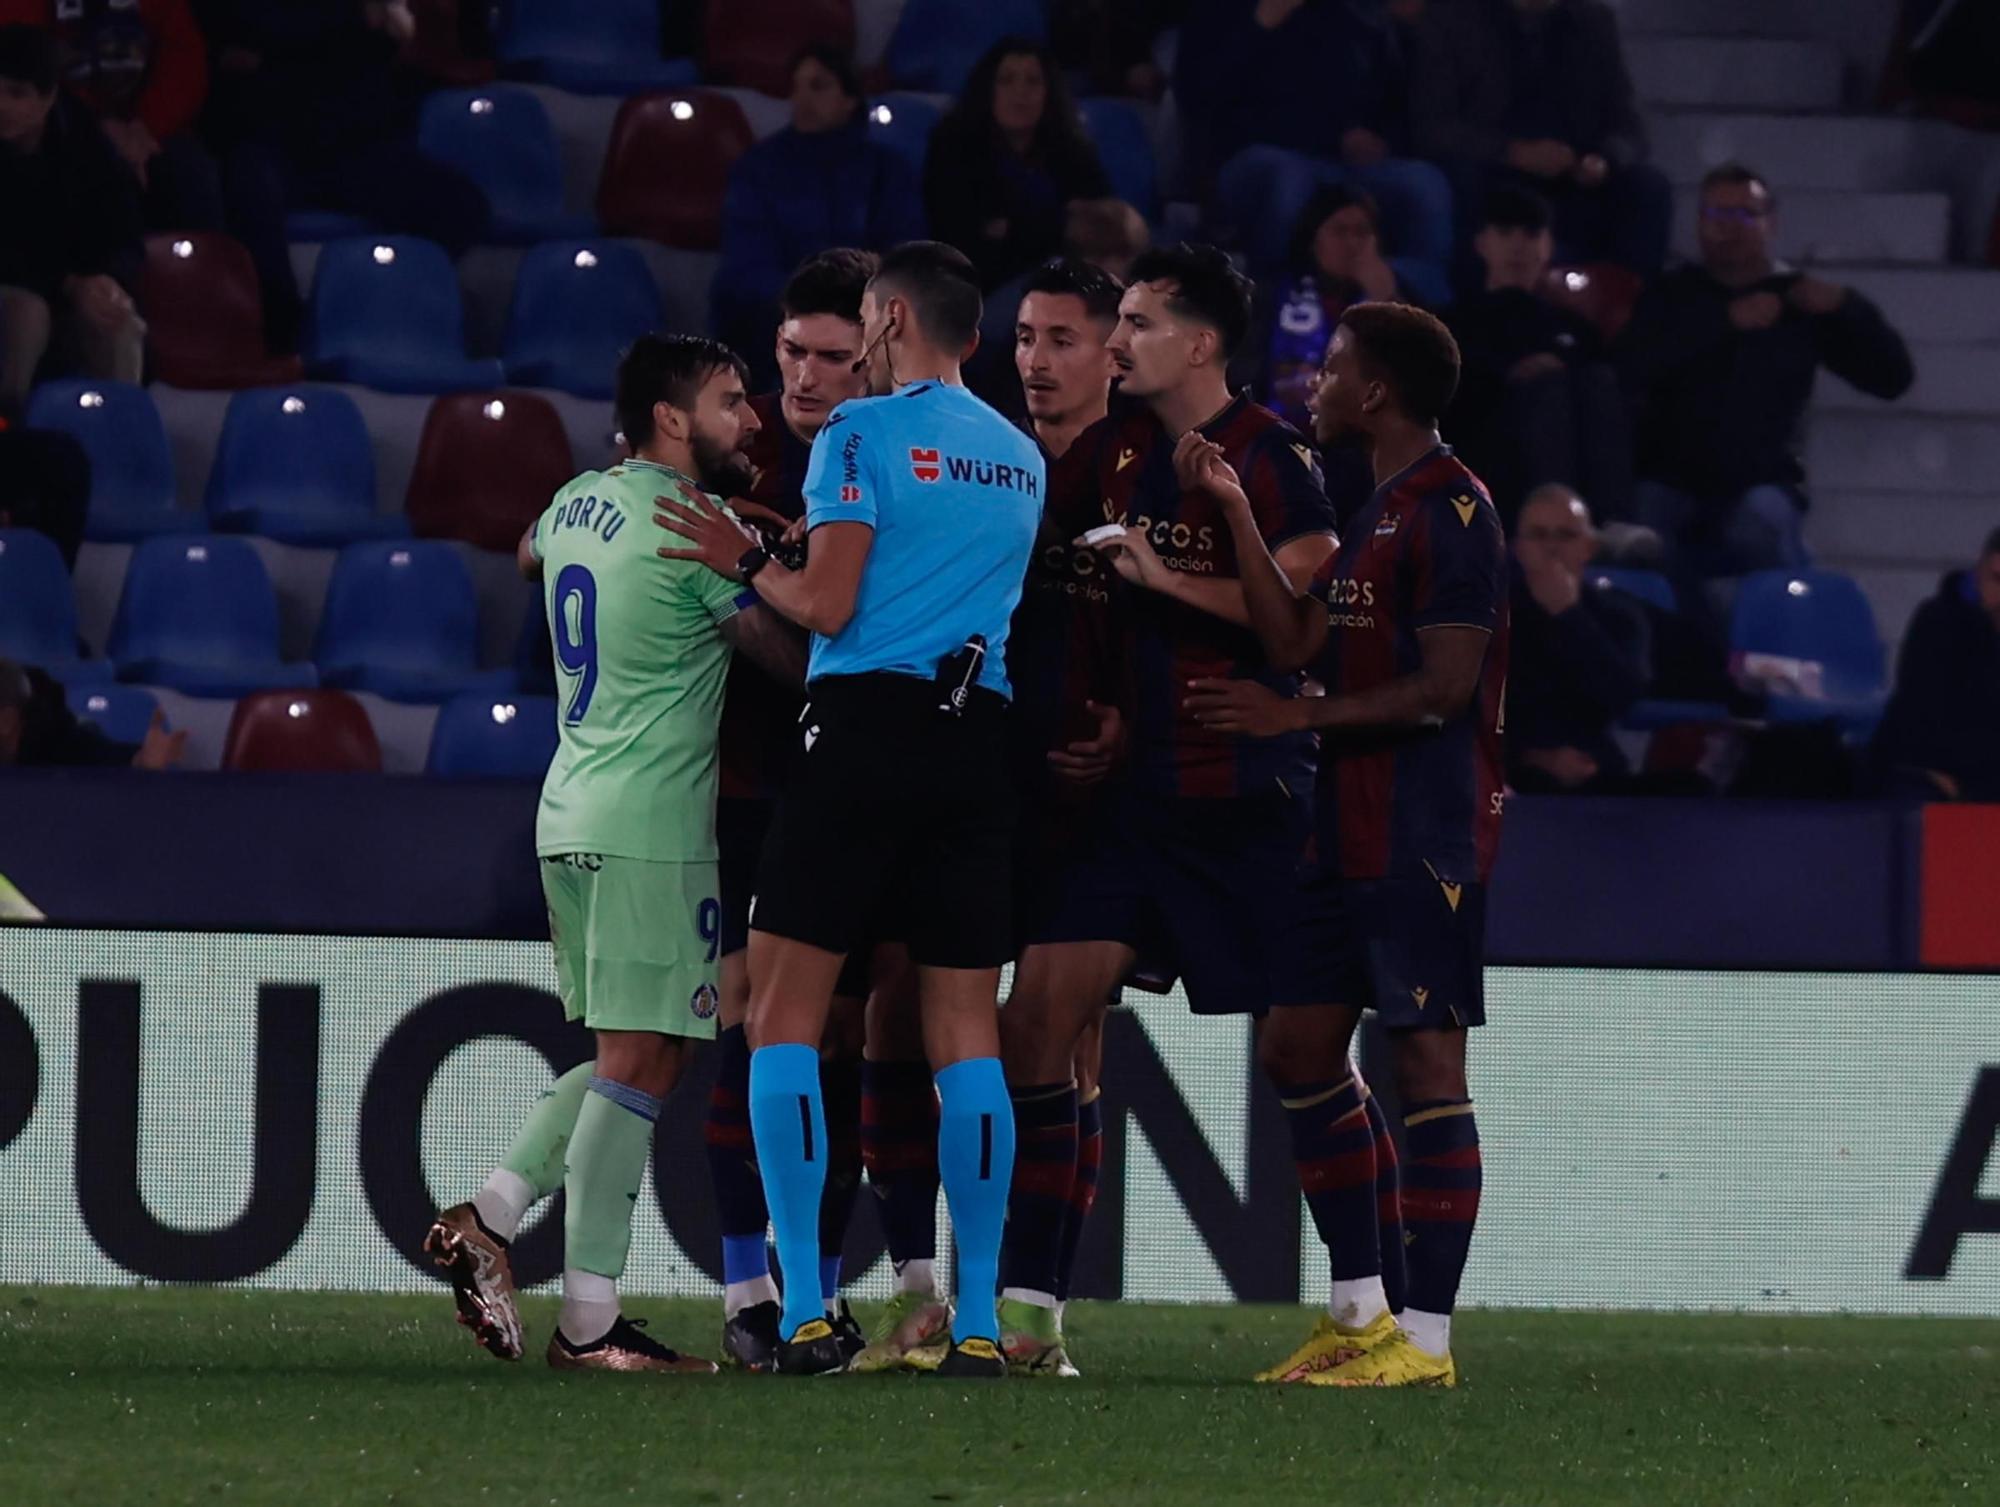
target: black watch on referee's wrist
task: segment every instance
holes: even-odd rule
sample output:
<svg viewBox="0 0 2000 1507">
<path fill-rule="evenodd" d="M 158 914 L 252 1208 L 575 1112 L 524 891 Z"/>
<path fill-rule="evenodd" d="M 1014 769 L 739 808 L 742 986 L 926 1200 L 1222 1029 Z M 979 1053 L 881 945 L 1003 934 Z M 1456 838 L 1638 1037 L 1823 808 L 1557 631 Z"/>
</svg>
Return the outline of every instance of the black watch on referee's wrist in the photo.
<svg viewBox="0 0 2000 1507">
<path fill-rule="evenodd" d="M 772 557 L 762 545 L 756 545 L 747 550 L 738 560 L 736 565 L 741 583 L 749 584 L 763 567 L 769 563 Z"/>
</svg>

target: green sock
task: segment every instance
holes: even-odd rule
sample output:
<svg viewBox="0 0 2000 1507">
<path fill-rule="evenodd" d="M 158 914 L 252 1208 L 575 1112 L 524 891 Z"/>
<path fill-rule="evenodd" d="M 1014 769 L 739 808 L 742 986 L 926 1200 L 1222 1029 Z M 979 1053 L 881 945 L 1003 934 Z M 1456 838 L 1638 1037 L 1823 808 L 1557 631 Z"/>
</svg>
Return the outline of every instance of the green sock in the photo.
<svg viewBox="0 0 2000 1507">
<path fill-rule="evenodd" d="M 563 1186 L 566 1154 L 594 1067 L 586 1061 L 561 1076 L 535 1101 L 500 1166 L 522 1178 L 532 1188 L 535 1199 L 551 1196 Z"/>
<path fill-rule="evenodd" d="M 565 1182 L 567 1196 L 565 1268 L 614 1279 L 622 1274 L 630 1244 L 631 1222 L 662 1100 L 603 1077 L 591 1077 L 570 1142 Z"/>
</svg>

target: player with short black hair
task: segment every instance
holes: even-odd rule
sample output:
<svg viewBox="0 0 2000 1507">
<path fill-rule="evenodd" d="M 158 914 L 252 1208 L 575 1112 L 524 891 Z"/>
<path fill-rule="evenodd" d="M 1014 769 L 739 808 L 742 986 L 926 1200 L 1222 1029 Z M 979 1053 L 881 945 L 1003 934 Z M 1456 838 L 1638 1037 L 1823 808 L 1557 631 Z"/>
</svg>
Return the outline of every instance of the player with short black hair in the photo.
<svg viewBox="0 0 2000 1507">
<path fill-rule="evenodd" d="M 1208 245 L 1185 242 L 1146 251 L 1132 262 L 1128 287 L 1158 287 L 1168 311 L 1213 329 L 1225 360 L 1239 348 L 1251 324 L 1254 286 L 1223 251 Z"/>
<path fill-rule="evenodd" d="M 1502 528 L 1484 486 L 1440 441 L 1436 426 L 1457 382 L 1458 350 L 1435 316 L 1401 304 L 1364 304 L 1344 313 L 1311 397 L 1318 441 L 1357 438 L 1368 447 L 1379 487 L 1349 527 L 1348 541 L 1303 591 L 1262 547 L 1250 500 L 1218 447 L 1201 441 L 1183 449 L 1182 472 L 1221 504 L 1240 558 L 1250 619 L 1273 663 L 1308 670 L 1327 690 L 1323 697 L 1289 700 L 1248 679 L 1198 677 L 1187 705 L 1205 728 L 1253 739 L 1320 736 L 1314 852 L 1281 939 L 1275 1007 L 1259 1034 L 1259 1057 L 1285 1103 L 1303 1187 L 1334 1276 L 1330 1307 L 1301 1348 L 1259 1379 L 1333 1386 L 1455 1385 L 1448 1329 L 1480 1199 L 1480 1146 L 1465 1076 L 1466 1030 L 1483 1023 L 1484 893 L 1497 846 L 1504 797 L 1501 735 L 1508 646 L 1508 589 Z M 1405 1251 L 1385 1250 L 1377 1226 L 1389 1139 L 1349 1061 L 1350 1041 L 1365 1009 L 1387 1026 L 1406 1127 L 1401 1199 Z M 1407 1256 L 1407 1301 L 1398 1317 L 1383 1277 L 1399 1254 Z"/>
<path fill-rule="evenodd" d="M 873 397 L 842 404 L 816 438 L 805 491 L 812 550 L 798 571 L 745 544 L 729 519 L 713 507 L 665 505 L 658 521 L 693 546 L 661 551 L 754 584 L 757 596 L 814 634 L 801 754 L 767 843 L 752 914 L 750 1115 L 786 1282 L 778 1371 L 814 1375 L 846 1364 L 813 1288 L 826 1137 L 817 1073 L 818 1047 L 839 968 L 880 913 L 896 915 L 919 973 L 924 1029 L 940 1103 L 939 1161 L 959 1249 L 960 1301 L 941 1375 L 1004 1376 L 993 1300 L 1015 1129 L 997 1049 L 998 969 L 1012 957 L 1012 796 L 1006 758 L 1008 621 L 1018 601 L 1046 489 L 1045 464 L 1029 439 L 963 388 L 959 365 L 975 344 L 981 301 L 967 261 L 952 249 L 925 242 L 891 251 L 863 297 L 864 361 Z"/>
</svg>

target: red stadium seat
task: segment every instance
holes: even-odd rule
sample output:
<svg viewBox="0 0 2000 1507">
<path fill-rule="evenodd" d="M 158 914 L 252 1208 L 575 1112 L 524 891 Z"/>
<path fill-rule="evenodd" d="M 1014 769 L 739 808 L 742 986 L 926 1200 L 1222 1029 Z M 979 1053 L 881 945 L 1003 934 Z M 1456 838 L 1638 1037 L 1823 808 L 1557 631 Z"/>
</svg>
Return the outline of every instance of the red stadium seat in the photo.
<svg viewBox="0 0 2000 1507">
<path fill-rule="evenodd" d="M 462 540 L 482 548 L 513 553 L 521 535 L 576 472 L 567 434 L 557 413 L 547 400 L 528 391 L 508 391 L 446 395 L 435 400 L 428 413 L 408 489 L 406 508 L 413 530 L 421 537 Z"/>
<path fill-rule="evenodd" d="M 1549 300 L 1594 323 L 1607 341 L 1615 339 L 1631 318 L 1643 285 L 1639 275 L 1626 267 L 1610 263 L 1591 263 L 1572 267 L 1551 267 L 1543 278 L 1543 292 Z"/>
<path fill-rule="evenodd" d="M 259 691 L 238 701 L 226 737 L 222 766 L 226 770 L 272 772 L 381 773 L 382 752 L 365 708 L 350 695 L 337 689 Z"/>
<path fill-rule="evenodd" d="M 248 251 L 233 238 L 218 232 L 176 232 L 147 237 L 139 303 L 148 325 L 151 356 L 158 380 L 181 388 L 228 389 L 299 381 L 303 365 L 297 356 L 273 356 L 267 349 L 259 279 Z"/>
<path fill-rule="evenodd" d="M 789 96 L 793 60 L 801 49 L 810 44 L 829 44 L 851 52 L 856 39 L 853 0 L 707 0 L 703 77 L 720 84 L 753 89 L 772 96 Z"/>
<path fill-rule="evenodd" d="M 599 217 L 608 233 L 647 238 L 681 249 L 710 250 L 719 245 L 722 202 L 731 168 L 753 141 L 753 132 L 739 104 L 727 95 L 698 89 L 645 94 L 628 98 L 618 110 L 597 192 Z"/>
</svg>

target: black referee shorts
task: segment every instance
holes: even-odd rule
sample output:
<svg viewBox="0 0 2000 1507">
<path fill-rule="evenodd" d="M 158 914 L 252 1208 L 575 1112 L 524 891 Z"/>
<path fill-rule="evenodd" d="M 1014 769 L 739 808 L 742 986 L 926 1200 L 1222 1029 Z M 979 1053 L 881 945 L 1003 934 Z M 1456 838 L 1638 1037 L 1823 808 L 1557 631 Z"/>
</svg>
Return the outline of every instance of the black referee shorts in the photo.
<svg viewBox="0 0 2000 1507">
<path fill-rule="evenodd" d="M 977 690 L 959 717 L 938 710 L 939 692 L 929 680 L 883 672 L 813 681 L 800 727 L 802 747 L 764 847 L 750 927 L 844 955 L 869 942 L 884 915 L 892 916 L 917 965 L 968 969 L 1003 966 L 1013 956 L 1012 869 L 1016 798 L 1007 761 L 1007 702 L 996 694 Z"/>
</svg>

